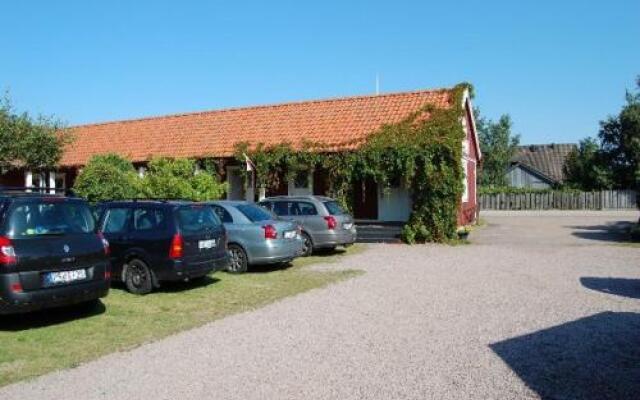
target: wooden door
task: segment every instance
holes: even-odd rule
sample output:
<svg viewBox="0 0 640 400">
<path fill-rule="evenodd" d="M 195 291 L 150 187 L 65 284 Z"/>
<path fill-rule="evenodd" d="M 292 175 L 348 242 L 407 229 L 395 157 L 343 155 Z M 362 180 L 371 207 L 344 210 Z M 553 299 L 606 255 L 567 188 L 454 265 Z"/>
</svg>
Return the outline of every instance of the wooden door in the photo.
<svg viewBox="0 0 640 400">
<path fill-rule="evenodd" d="M 378 198 L 377 183 L 372 179 L 365 179 L 367 180 L 355 182 L 354 191 L 354 218 L 359 219 L 378 220 Z"/>
</svg>

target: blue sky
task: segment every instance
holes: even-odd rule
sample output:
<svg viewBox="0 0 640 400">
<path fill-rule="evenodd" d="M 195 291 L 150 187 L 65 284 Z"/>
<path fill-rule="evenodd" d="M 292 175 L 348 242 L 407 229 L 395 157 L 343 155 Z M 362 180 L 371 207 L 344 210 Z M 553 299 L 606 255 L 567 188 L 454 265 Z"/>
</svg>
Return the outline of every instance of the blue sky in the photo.
<svg viewBox="0 0 640 400">
<path fill-rule="evenodd" d="M 640 0 L 580 1 L 494 2 L 462 1 L 352 1 L 290 2 L 268 1 L 245 2 L 201 1 L 6 1 L 0 16 L 0 31 L 3 41 L 0 63 L 0 88 L 9 90 L 17 109 L 54 115 L 72 124 L 76 124 L 216 108 L 374 93 L 376 72 L 380 74 L 382 92 L 449 86 L 465 80 L 476 85 L 476 103 L 485 115 L 494 119 L 509 112 L 524 143 L 571 142 L 597 133 L 599 120 L 618 111 L 624 101 L 624 89 L 631 89 L 640 70 Z"/>
</svg>

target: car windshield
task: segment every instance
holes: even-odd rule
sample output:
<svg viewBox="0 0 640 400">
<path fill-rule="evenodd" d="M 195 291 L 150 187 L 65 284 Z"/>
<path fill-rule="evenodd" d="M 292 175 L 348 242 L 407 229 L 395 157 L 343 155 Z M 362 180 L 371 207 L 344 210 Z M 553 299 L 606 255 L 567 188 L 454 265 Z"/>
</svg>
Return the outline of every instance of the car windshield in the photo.
<svg viewBox="0 0 640 400">
<path fill-rule="evenodd" d="M 262 207 L 256 205 L 250 204 L 241 204 L 234 206 L 252 222 L 259 222 L 264 221 L 271 220 L 275 219 L 273 215 L 266 209 Z"/>
<path fill-rule="evenodd" d="M 22 238 L 36 236 L 92 233 L 95 229 L 95 221 L 88 205 L 81 202 L 69 202 L 58 198 L 50 200 L 32 201 L 25 203 L 19 203 L 9 211 L 7 236 L 14 238 Z"/>
<path fill-rule="evenodd" d="M 343 215 L 344 213 L 343 209 L 340 206 L 336 201 L 325 201 L 324 204 L 326 208 L 330 215 Z"/>
<path fill-rule="evenodd" d="M 181 231 L 185 233 L 193 233 L 215 228 L 221 225 L 221 223 L 211 207 L 200 205 L 195 205 L 191 206 L 181 207 L 177 210 L 178 224 Z"/>
</svg>

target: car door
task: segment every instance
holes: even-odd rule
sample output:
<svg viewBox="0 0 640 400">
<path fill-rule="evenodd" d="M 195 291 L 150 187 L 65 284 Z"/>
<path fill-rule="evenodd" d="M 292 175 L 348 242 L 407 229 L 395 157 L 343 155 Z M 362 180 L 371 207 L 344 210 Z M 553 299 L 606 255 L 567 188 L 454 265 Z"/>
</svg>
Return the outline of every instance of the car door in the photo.
<svg viewBox="0 0 640 400">
<path fill-rule="evenodd" d="M 153 268 L 163 265 L 167 259 L 171 241 L 173 236 L 168 230 L 169 222 L 168 208 L 164 208 L 152 206 L 138 206 L 133 208 L 130 238 L 131 244 L 138 254 Z"/>
<path fill-rule="evenodd" d="M 101 226 L 101 231 L 109 243 L 112 269 L 112 273 L 114 277 L 120 277 L 125 260 L 125 254 L 130 244 L 130 238 L 131 208 L 127 207 L 114 207 L 112 208 L 107 208 L 104 213 L 103 222 Z"/>
<path fill-rule="evenodd" d="M 327 230 L 327 225 L 325 220 L 320 216 L 316 207 L 313 203 L 305 201 L 294 201 L 291 205 L 290 209 L 293 214 L 295 214 L 295 220 L 302 225 L 304 230 L 314 239 L 316 239 Z"/>
<path fill-rule="evenodd" d="M 235 242 L 237 243 L 240 239 L 238 235 L 238 227 L 234 223 L 233 217 L 231 215 L 224 207 L 216 204 L 211 205 L 214 212 L 222 222 L 226 230 L 229 242 Z"/>
</svg>

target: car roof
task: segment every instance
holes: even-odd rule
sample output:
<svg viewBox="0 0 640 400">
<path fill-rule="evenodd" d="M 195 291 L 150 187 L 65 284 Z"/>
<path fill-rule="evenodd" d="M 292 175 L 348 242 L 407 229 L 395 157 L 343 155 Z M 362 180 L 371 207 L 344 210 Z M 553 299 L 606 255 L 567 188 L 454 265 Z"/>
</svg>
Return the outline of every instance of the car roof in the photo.
<svg viewBox="0 0 640 400">
<path fill-rule="evenodd" d="M 265 198 L 264 200 L 308 200 L 327 201 L 331 201 L 335 200 L 329 197 L 316 195 L 297 195 L 295 196 L 274 196 Z"/>
<path fill-rule="evenodd" d="M 116 200 L 100 202 L 96 205 L 101 206 L 118 206 L 141 205 L 154 205 L 177 206 L 184 205 L 199 204 L 200 203 L 186 200 L 172 200 L 150 199 L 133 199 L 129 200 Z"/>
<path fill-rule="evenodd" d="M 215 201 L 209 201 L 204 203 L 207 204 L 211 204 L 231 206 L 254 204 L 256 203 L 251 203 L 247 201 L 237 200 L 217 200 Z"/>
</svg>

